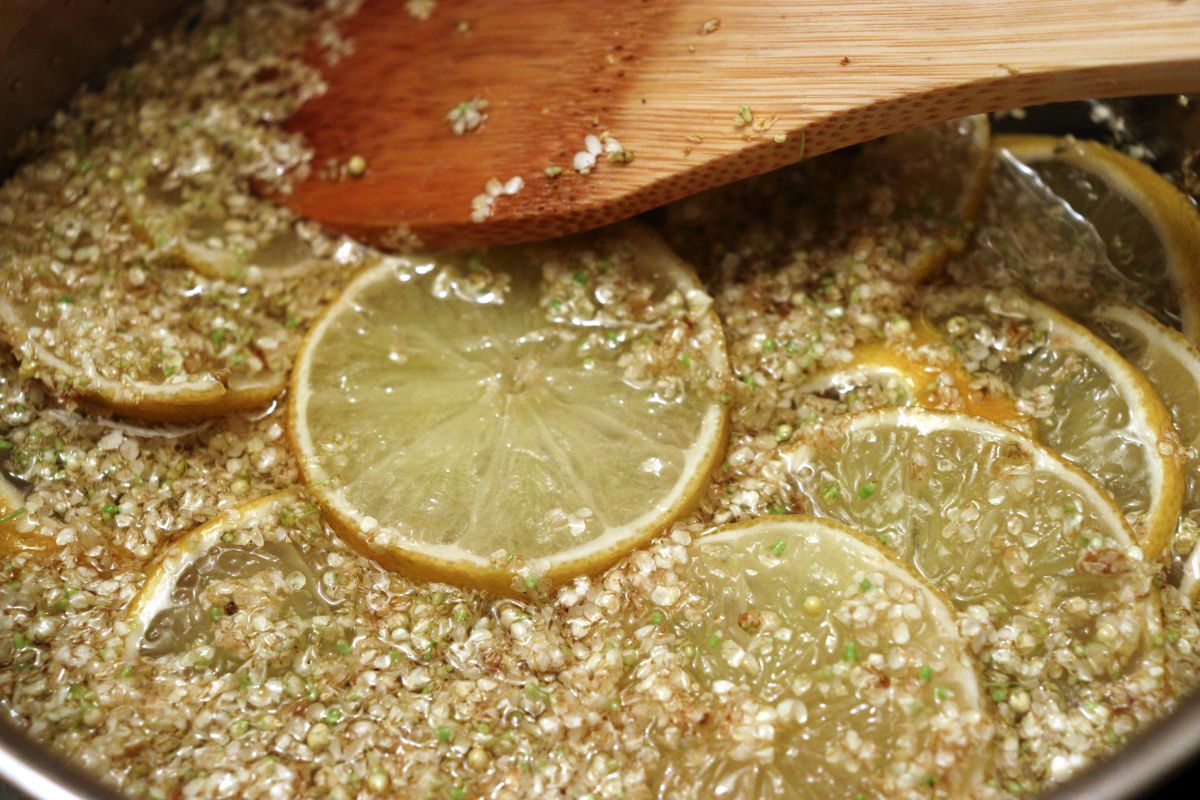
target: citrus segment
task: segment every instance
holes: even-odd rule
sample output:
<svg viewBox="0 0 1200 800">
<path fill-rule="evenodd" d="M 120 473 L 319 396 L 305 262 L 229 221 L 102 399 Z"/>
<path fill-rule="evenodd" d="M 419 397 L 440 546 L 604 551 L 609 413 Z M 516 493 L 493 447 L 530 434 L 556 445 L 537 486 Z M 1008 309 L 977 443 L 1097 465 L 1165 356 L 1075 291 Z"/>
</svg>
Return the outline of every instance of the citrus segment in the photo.
<svg viewBox="0 0 1200 800">
<path fill-rule="evenodd" d="M 1110 262 L 1125 276 L 1138 303 L 1164 322 L 1181 328 L 1192 342 L 1200 341 L 1200 213 L 1184 194 L 1149 166 L 1096 142 L 1036 135 L 998 135 L 994 144 L 1032 168 L 1044 184 L 1094 227 L 1104 244 Z"/>
<path fill-rule="evenodd" d="M 302 348 L 292 378 L 290 429 L 302 476 L 337 528 L 360 550 L 389 567 L 505 592 L 522 591 L 603 566 L 660 531 L 695 500 L 723 447 L 726 431 L 727 366 L 720 324 L 694 274 L 652 233 L 631 225 L 586 238 L 433 261 L 397 259 L 366 271 L 351 284 L 313 329 Z"/>
<path fill-rule="evenodd" d="M 992 732 L 985 699 L 954 614 L 946 599 L 904 564 L 864 536 L 832 521 L 796 516 L 758 518 L 722 528 L 694 543 L 685 574 L 686 598 L 672 614 L 669 634 L 680 639 L 685 667 L 708 705 L 706 719 L 669 748 L 654 779 L 660 797 L 822 798 L 847 796 L 928 797 L 931 785 L 951 796 L 972 794 L 981 782 L 982 757 Z"/>
<path fill-rule="evenodd" d="M 1156 559 L 1172 536 L 1181 505 L 1184 485 L 1175 432 L 1168 410 L 1144 376 L 1097 336 L 1048 305 L 1013 290 L 941 289 L 928 293 L 922 309 L 960 351 L 970 371 L 995 374 L 1004 379 L 1028 405 L 1036 422 L 1036 438 L 1096 478 L 1115 498 L 1124 513 L 1131 516 L 1144 551 L 1152 559 Z"/>
<path fill-rule="evenodd" d="M 329 605 L 318 589 L 315 566 L 323 562 L 317 555 L 325 535 L 317 509 L 294 492 L 285 490 L 227 510 L 171 543 L 148 570 L 146 579 L 124 615 L 130 630 L 127 640 L 128 653 L 155 656 L 183 653 L 200 644 L 214 647 L 213 659 L 242 662 L 253 655 L 264 661 L 273 656 L 286 659 L 297 641 L 312 635 L 312 617 L 329 612 Z"/>
</svg>

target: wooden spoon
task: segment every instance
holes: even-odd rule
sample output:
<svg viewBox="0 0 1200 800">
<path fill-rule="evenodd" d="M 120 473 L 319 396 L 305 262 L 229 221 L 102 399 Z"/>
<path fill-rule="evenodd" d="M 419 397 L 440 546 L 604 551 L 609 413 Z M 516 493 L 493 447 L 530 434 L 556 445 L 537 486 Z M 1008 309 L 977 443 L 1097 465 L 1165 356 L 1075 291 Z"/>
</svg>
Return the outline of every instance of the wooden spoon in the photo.
<svg viewBox="0 0 1200 800">
<path fill-rule="evenodd" d="M 355 51 L 324 70 L 329 90 L 300 108 L 287 125 L 305 135 L 315 151 L 315 173 L 281 200 L 301 214 L 382 246 L 458 246 L 534 239 L 600 226 L 701 190 L 892 132 L 957 116 L 1054 101 L 1200 89 L 1200 3 L 1193 0 L 796 0 L 556 0 L 442 0 L 436 4 L 369 0 L 343 28 Z M 486 122 L 455 136 L 446 114 L 473 97 L 487 101 Z M 607 148 L 587 175 L 572 169 L 587 137 L 605 134 Z M 524 183 L 518 192 L 488 196 L 484 186 L 493 178 L 505 184 L 517 176 Z"/>
</svg>

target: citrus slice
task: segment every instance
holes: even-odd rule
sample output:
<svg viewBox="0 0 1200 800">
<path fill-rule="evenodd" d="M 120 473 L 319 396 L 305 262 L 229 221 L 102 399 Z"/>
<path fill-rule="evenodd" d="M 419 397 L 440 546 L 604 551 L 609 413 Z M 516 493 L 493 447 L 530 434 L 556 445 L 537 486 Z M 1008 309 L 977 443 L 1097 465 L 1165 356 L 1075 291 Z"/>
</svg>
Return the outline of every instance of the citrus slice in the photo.
<svg viewBox="0 0 1200 800">
<path fill-rule="evenodd" d="M 1183 558 L 1195 549 L 1200 528 L 1200 463 L 1197 454 L 1200 450 L 1200 355 L 1184 336 L 1131 304 L 1105 304 L 1093 312 L 1091 320 L 1094 329 L 1144 374 L 1171 413 L 1185 454 L 1185 487 L 1181 515 L 1174 537 L 1175 553 Z M 1194 595 L 1195 584 L 1192 580 L 1187 588 Z"/>
<path fill-rule="evenodd" d="M 1105 244 L 1092 225 L 1046 186 L 1036 173 L 1005 150 L 995 150 L 985 203 L 978 217 L 971 246 L 950 260 L 945 273 L 958 285 L 1000 287 L 1015 286 L 1078 317 L 1098 303 L 1097 298 L 1120 296 L 1129 292 L 1130 282 L 1111 264 Z"/>
<path fill-rule="evenodd" d="M 188 239 L 175 241 L 169 252 L 184 265 L 205 276 L 224 279 L 247 279 L 266 273 L 273 277 L 297 277 L 326 266 L 327 262 L 303 252 L 292 236 L 281 236 L 244 255 L 237 255 L 240 251 L 236 249 L 232 252 L 215 247 L 210 243 L 201 243 Z"/>
<path fill-rule="evenodd" d="M 990 168 L 990 128 L 985 114 L 899 132 L 865 145 L 858 166 L 850 173 L 848 186 L 838 188 L 837 203 L 844 206 L 839 216 L 849 221 L 848 241 L 897 242 L 903 251 L 903 266 L 895 278 L 918 283 L 940 269 L 952 254 L 966 246 L 970 224 L 984 201 Z M 880 203 L 892 206 L 891 212 L 878 217 L 876 209 Z M 855 212 L 866 214 L 853 220 Z"/>
<path fill-rule="evenodd" d="M 510 593 L 602 567 L 659 532 L 696 500 L 725 444 L 728 369 L 721 326 L 694 274 L 653 233 L 631 225 L 560 243 L 433 260 L 396 259 L 361 273 L 313 328 L 300 351 L 291 383 L 290 434 L 303 478 L 334 525 L 356 548 L 389 568 Z"/>
<path fill-rule="evenodd" d="M 1175 327 L 1181 327 L 1191 341 L 1200 341 L 1200 213 L 1187 197 L 1151 167 L 1096 142 L 1036 135 L 998 135 L 994 144 L 1034 170 L 1045 185 L 1090 223 L 1103 241 L 1110 261 L 1128 280 L 1138 303 L 1159 319 Z"/>
<path fill-rule="evenodd" d="M 200 643 L 213 646 L 215 658 L 238 661 L 288 656 L 297 640 L 309 637 L 312 617 L 329 613 L 329 605 L 318 590 L 314 554 L 325 536 L 317 509 L 293 491 L 282 491 L 229 509 L 168 545 L 149 569 L 144 583 L 125 612 L 128 627 L 127 652 L 153 656 L 184 653 Z"/>
<path fill-rule="evenodd" d="M 1190 600 L 1194 608 L 1200 605 L 1200 547 L 1194 546 L 1183 565 L 1180 586 L 1181 593 Z"/>
<path fill-rule="evenodd" d="M 952 608 L 942 594 L 869 538 L 838 523 L 799 516 L 757 518 L 721 528 L 693 544 L 683 584 L 688 588 L 668 632 L 682 641 L 685 667 L 714 708 L 706 708 L 706 720 L 668 749 L 654 779 L 658 796 L 767 798 L 902 797 L 934 788 L 948 796 L 972 796 L 982 782 L 982 760 L 992 730 L 985 698 Z"/>
<path fill-rule="evenodd" d="M 1017 723 L 1031 708 L 1039 721 L 1062 715 L 1064 726 L 1017 727 L 1036 771 L 1045 776 L 1058 756 L 1055 780 L 1071 770 L 1076 735 L 1103 735 L 1112 713 L 1126 706 L 1133 685 L 1137 695 L 1154 699 L 1162 690 L 1161 614 L 1149 567 L 1118 507 L 1091 478 L 1049 450 L 1008 428 L 977 417 L 914 409 L 889 409 L 839 417 L 809 434 L 784 455 L 800 495 L 795 505 L 871 533 L 903 555 L 926 579 L 947 593 L 962 613 L 960 628 L 971 640 L 1003 721 Z"/>
<path fill-rule="evenodd" d="M 157 186 L 134 196 L 138 201 L 132 216 L 158 256 L 177 262 L 209 278 L 246 280 L 264 276 L 277 278 L 299 276 L 330 263 L 315 254 L 312 244 L 300 235 L 297 222 L 287 210 L 266 201 L 244 195 L 231 185 L 218 192 L 208 184 L 196 189 L 187 185 L 165 188 L 160 178 Z"/>
<path fill-rule="evenodd" d="M 912 325 L 910 336 L 888 341 L 878 340 L 855 346 L 848 363 L 841 367 L 819 373 L 800 386 L 801 391 L 818 394 L 834 394 L 852 410 L 896 406 L 914 405 L 937 410 L 960 411 L 1021 429 L 1027 427 L 1028 417 L 1020 412 L 1010 390 L 1000 382 L 981 380 L 967 372 L 960 358 L 946 343 L 945 338 L 925 320 L 918 318 Z"/>
<path fill-rule="evenodd" d="M 990 166 L 990 128 L 985 114 L 901 132 L 854 148 L 810 159 L 788 168 L 706 192 L 668 207 L 664 231 L 669 241 L 690 262 L 723 275 L 738 271 L 775 268 L 795 260 L 798 253 L 821 251 L 822 259 L 842 257 L 865 260 L 894 279 L 914 282 L 926 279 L 966 245 L 971 224 L 985 198 Z"/>
<path fill-rule="evenodd" d="M 34 533 L 21 530 L 19 524 L 25 513 L 23 493 L 5 478 L 0 477 L 0 558 L 27 552 L 40 552 L 54 549 L 56 545 L 52 539 Z"/>
<path fill-rule="evenodd" d="M 1177 439 L 1169 412 L 1143 374 L 1090 331 L 1054 309 L 1015 290 L 993 291 L 972 288 L 931 290 L 923 301 L 923 311 L 960 351 L 970 371 L 999 375 L 1028 403 L 1036 422 L 1036 438 L 1091 475 L 1114 496 L 1123 512 L 1131 517 L 1143 548 L 1151 561 L 1160 555 L 1173 534 L 1180 511 L 1184 486 Z"/>
<path fill-rule="evenodd" d="M 1078 569 L 1084 557 L 1111 547 L 1125 559 L 1144 560 L 1133 550 L 1129 527 L 1109 496 L 1083 473 L 1037 443 L 1008 428 L 977 417 L 916 409 L 888 409 L 836 417 L 803 439 L 785 455 L 807 504 L 817 513 L 868 531 L 912 561 L 925 576 L 960 604 L 989 601 L 1018 605 L 1034 583 L 1052 575 L 1085 587 L 1096 582 L 1092 572 Z"/>
<path fill-rule="evenodd" d="M 119 271 L 97 263 L 65 263 L 36 255 L 10 258 L 0 268 L 0 337 L 15 350 L 22 374 L 42 379 L 60 394 L 95 402 L 127 416 L 160 421 L 189 421 L 267 405 L 286 386 L 287 342 L 298 336 L 282 320 L 255 307 L 253 296 L 239 287 L 220 283 L 197 287 L 195 277 L 178 270 L 158 271 L 149 276 L 139 269 Z"/>
</svg>

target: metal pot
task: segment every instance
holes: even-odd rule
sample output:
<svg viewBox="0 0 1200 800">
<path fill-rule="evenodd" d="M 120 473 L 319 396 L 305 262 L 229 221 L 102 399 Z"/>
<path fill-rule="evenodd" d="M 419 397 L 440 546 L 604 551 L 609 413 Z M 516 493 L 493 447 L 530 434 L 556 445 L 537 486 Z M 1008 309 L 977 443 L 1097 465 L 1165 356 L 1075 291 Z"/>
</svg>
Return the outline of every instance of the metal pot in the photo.
<svg viewBox="0 0 1200 800">
<path fill-rule="evenodd" d="M 45 118 L 83 82 L 124 57 L 144 33 L 174 18 L 188 0 L 62 0 L 53 3 L 34 0 L 0 0 L 0 159 L 0 177 L 20 158 L 22 135 Z M 1048 800 L 1118 800 L 1142 796 L 1186 764 L 1200 765 L 1200 696 L 1186 698 L 1175 711 L 1106 762 L 1099 763 L 1048 795 Z M 0 800 L 14 800 L 22 796 L 3 781 L 40 800 L 121 800 L 117 793 L 0 718 Z M 1174 100 L 1134 104 L 1133 113 L 1146 115 L 1151 124 L 1140 134 L 1151 138 L 1164 159 L 1161 168 L 1178 170 L 1184 152 L 1200 147 L 1200 118 L 1195 110 L 1171 110 Z M 1034 111 L 1024 122 L 1007 121 L 1001 127 L 1024 127 L 1041 131 L 1092 136 L 1104 134 L 1083 104 L 1063 104 Z"/>
</svg>

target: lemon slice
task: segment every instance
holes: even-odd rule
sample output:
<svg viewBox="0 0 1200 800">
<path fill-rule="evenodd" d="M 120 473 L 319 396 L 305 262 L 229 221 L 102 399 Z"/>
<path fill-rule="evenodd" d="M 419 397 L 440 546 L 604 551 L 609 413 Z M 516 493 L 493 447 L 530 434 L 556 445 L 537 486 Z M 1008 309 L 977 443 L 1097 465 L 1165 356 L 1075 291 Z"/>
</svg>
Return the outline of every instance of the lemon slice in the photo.
<svg viewBox="0 0 1200 800">
<path fill-rule="evenodd" d="M 1110 261 L 1130 282 L 1138 303 L 1164 322 L 1181 328 L 1192 342 L 1200 341 L 1200 213 L 1183 193 L 1148 166 L 1096 142 L 1031 135 L 1005 135 L 996 137 L 995 146 L 1011 153 L 1016 158 L 1034 169 L 1044 184 L 1090 223 L 1103 241 Z"/>
<path fill-rule="evenodd" d="M 696 500 L 725 443 L 728 369 L 721 326 L 694 274 L 652 232 L 626 225 L 588 238 L 541 246 L 499 250 L 475 258 L 397 259 L 361 273 L 313 328 L 301 349 L 292 378 L 289 431 L 303 478 L 335 526 L 356 548 L 390 568 L 511 594 L 604 566 L 660 531 Z"/>
<path fill-rule="evenodd" d="M 839 216 L 852 220 L 855 211 L 863 216 L 848 222 L 847 242 L 855 245 L 867 238 L 876 242 L 899 242 L 905 254 L 896 279 L 918 282 L 939 270 L 954 252 L 961 251 L 967 242 L 970 223 L 977 215 L 985 197 L 990 167 L 990 128 L 985 114 L 896 133 L 865 145 L 859 162 L 845 187 L 839 187 L 837 203 L 848 206 Z M 890 199 L 891 213 L 877 216 L 881 193 Z"/>
<path fill-rule="evenodd" d="M 1197 454 L 1200 450 L 1200 355 L 1181 333 L 1163 324 L 1139 308 L 1128 304 L 1107 304 L 1095 310 L 1091 319 L 1094 328 L 1118 351 L 1144 374 L 1171 413 L 1182 445 L 1186 449 L 1185 484 L 1181 515 L 1174 539 L 1175 552 L 1184 558 L 1194 551 L 1200 529 L 1200 472 Z M 1200 586 L 1195 569 L 1200 563 L 1194 556 L 1184 574 L 1184 589 L 1194 599 Z"/>
<path fill-rule="evenodd" d="M 45 381 L 60 394 L 98 403 L 119 413 L 143 419 L 180 422 L 212 417 L 265 405 L 286 387 L 286 342 L 297 335 L 282 322 L 253 308 L 241 288 L 220 284 L 199 288 L 181 271 L 162 271 L 149 276 L 106 270 L 102 264 L 62 264 L 44 256 L 10 258 L 0 269 L 0 337 L 12 347 L 20 362 L 21 373 Z"/>
<path fill-rule="evenodd" d="M 897 281 L 921 281 L 941 268 L 951 254 L 962 250 L 985 196 L 990 167 L 990 128 L 985 114 L 901 132 L 855 148 L 810 159 L 792 167 L 709 191 L 668 207 L 664 234 L 688 261 L 723 275 L 757 269 L 773 269 L 794 261 L 799 253 L 820 253 L 821 259 L 864 258 Z"/>
<path fill-rule="evenodd" d="M 1146 378 L 1097 336 L 1049 306 L 1014 290 L 940 289 L 927 294 L 922 309 L 962 353 L 969 370 L 999 375 L 1029 404 L 1036 423 L 1036 439 L 1085 470 L 1112 494 L 1125 514 L 1129 515 L 1149 560 L 1157 559 L 1172 536 L 1181 508 L 1184 483 L 1177 452 L 1178 444 L 1170 414 Z"/>
<path fill-rule="evenodd" d="M 317 509 L 293 491 L 284 491 L 230 508 L 171 543 L 148 570 L 145 582 L 125 612 L 128 627 L 127 652 L 155 656 L 184 653 L 200 644 L 213 647 L 213 658 L 235 661 L 287 658 L 298 640 L 306 640 L 311 634 L 312 618 L 329 613 L 329 605 L 317 589 L 316 552 L 325 536 Z"/>
<path fill-rule="evenodd" d="M 846 365 L 818 374 L 800 386 L 801 391 L 817 394 L 833 394 L 851 410 L 914 405 L 936 410 L 960 411 L 1021 429 L 1028 427 L 1028 417 L 1020 412 L 1010 390 L 1000 382 L 981 380 L 968 372 L 955 352 L 947 345 L 944 337 L 925 320 L 917 318 L 912 326 L 911 335 L 898 340 L 869 342 L 855 346 Z"/>
<path fill-rule="evenodd" d="M 1062 756 L 1054 775 L 1062 777 L 1073 762 L 1073 736 L 1104 734 L 1109 714 L 1128 701 L 1130 687 L 1150 698 L 1162 690 L 1161 614 L 1149 567 L 1118 507 L 1091 478 L 1044 447 L 1006 427 L 976 417 L 915 409 L 890 409 L 838 417 L 797 443 L 784 457 L 801 496 L 796 506 L 856 527 L 893 547 L 933 584 L 947 593 L 962 613 L 960 628 L 971 640 L 1003 721 L 1015 723 L 1037 703 L 1036 719 L 1062 715 L 1064 726 L 1017 728 L 1037 772 L 1046 776 L 1055 757 Z"/>
<path fill-rule="evenodd" d="M 1194 545 L 1182 567 L 1182 573 L 1180 583 L 1180 592 L 1190 600 L 1194 608 L 1200 605 L 1200 548 Z"/>
<path fill-rule="evenodd" d="M 705 707 L 709 721 L 668 749 L 654 779 L 658 796 L 767 798 L 900 797 L 934 788 L 947 796 L 971 796 L 980 787 L 983 757 L 992 729 L 983 692 L 953 611 L 943 595 L 867 537 L 832 521 L 796 516 L 753 519 L 722 528 L 694 543 L 685 574 L 686 598 L 671 615 L 671 633 L 684 643 L 685 663 L 698 688 L 716 708 Z"/>
<path fill-rule="evenodd" d="M 979 417 L 914 409 L 888 409 L 836 417 L 786 454 L 806 501 L 816 514 L 837 519 L 873 534 L 913 562 L 923 574 L 960 604 L 990 601 L 1018 605 L 1035 583 L 1053 575 L 1084 588 L 1098 583 L 1091 573 L 1078 569 L 1082 558 L 1111 548 L 1124 558 L 1143 561 L 1132 544 L 1130 529 L 1109 496 L 1085 474 L 1023 435 Z"/>
<path fill-rule="evenodd" d="M 290 278 L 303 275 L 330 263 L 315 254 L 312 245 L 298 234 L 297 223 L 286 210 L 256 198 L 249 198 L 232 188 L 219 192 L 206 185 L 198 192 L 189 187 L 147 190 L 133 215 L 139 223 L 142 234 L 152 245 L 156 254 L 211 278 L 247 280 L 265 276 Z"/>
<path fill-rule="evenodd" d="M 1121 296 L 1128 293 L 1131 283 L 1111 264 L 1105 244 L 1092 225 L 1046 186 L 1037 173 L 1004 150 L 995 150 L 985 205 L 980 212 L 971 246 L 952 258 L 945 271 L 957 285 L 1000 287 L 1015 286 L 1078 317 L 1096 306 L 1099 298 Z"/>
<path fill-rule="evenodd" d="M 143 155 L 124 166 L 126 173 L 135 177 L 125 183 L 126 191 L 121 195 L 127 217 L 131 219 L 141 240 L 150 249 L 150 258 L 187 267 L 209 278 L 253 282 L 262 278 L 295 278 L 330 263 L 329 253 L 332 243 L 317 227 L 299 220 L 287 209 L 249 193 L 244 178 L 206 168 L 223 157 L 210 141 L 194 142 L 190 154 L 181 148 L 170 161 L 170 154 L 149 158 Z"/>
</svg>

